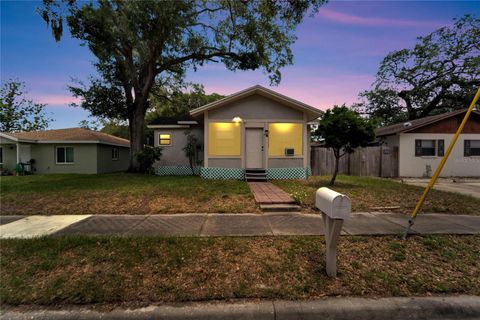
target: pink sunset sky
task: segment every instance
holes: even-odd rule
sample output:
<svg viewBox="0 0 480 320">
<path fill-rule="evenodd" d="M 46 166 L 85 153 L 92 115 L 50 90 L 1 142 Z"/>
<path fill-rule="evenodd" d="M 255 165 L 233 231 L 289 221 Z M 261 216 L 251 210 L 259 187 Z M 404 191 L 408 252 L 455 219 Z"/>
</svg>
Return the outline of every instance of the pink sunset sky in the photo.
<svg viewBox="0 0 480 320">
<path fill-rule="evenodd" d="M 450 25 L 453 19 L 468 13 L 480 13 L 479 1 L 439 1 L 435 2 L 395 1 L 332 1 L 321 8 L 315 16 L 306 18 L 296 31 L 298 39 L 292 48 L 294 55 L 294 65 L 283 68 L 281 84 L 272 89 L 323 110 L 337 104 L 357 102 L 359 93 L 369 88 L 374 79 L 380 62 L 389 52 L 414 46 L 417 36 L 426 35 L 443 26 Z M 14 78 L 25 82 L 29 97 L 36 101 L 48 104 L 48 111 L 55 120 L 51 128 L 72 127 L 88 117 L 88 113 L 80 108 L 73 108 L 68 105 L 76 101 L 66 88 L 73 78 L 84 80 L 95 71 L 91 64 L 95 57 L 86 48 L 80 46 L 77 40 L 67 37 L 57 44 L 40 17 L 34 12 L 38 2 L 15 2 L 1 1 L 1 81 Z M 218 93 L 227 95 L 257 84 L 269 86 L 268 76 L 258 71 L 240 72 L 228 72 L 221 64 L 209 64 L 188 73 L 186 80 L 203 84 L 207 93 Z"/>
</svg>

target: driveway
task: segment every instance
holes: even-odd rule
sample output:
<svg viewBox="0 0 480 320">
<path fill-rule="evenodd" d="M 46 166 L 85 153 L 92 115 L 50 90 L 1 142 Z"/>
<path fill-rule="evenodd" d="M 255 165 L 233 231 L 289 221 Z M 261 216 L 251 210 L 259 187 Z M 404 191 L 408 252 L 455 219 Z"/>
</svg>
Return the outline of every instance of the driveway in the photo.
<svg viewBox="0 0 480 320">
<path fill-rule="evenodd" d="M 480 179 L 466 179 L 456 178 L 454 183 L 454 179 L 449 179 L 443 178 L 438 180 L 434 186 L 434 189 L 450 192 L 454 192 L 459 193 L 477 198 L 480 198 Z M 425 187 L 428 183 L 430 179 L 415 179 L 403 179 L 403 182 L 407 184 Z"/>
</svg>

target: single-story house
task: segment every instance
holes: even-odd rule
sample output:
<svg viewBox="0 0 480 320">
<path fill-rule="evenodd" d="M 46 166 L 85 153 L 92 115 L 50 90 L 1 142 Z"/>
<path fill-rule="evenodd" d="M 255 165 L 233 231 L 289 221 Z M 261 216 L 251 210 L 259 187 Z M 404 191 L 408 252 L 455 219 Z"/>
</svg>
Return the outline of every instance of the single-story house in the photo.
<svg viewBox="0 0 480 320">
<path fill-rule="evenodd" d="M 121 171 L 127 170 L 129 163 L 129 153 L 130 149 L 128 140 L 99 132 L 81 128 L 64 129 L 40 131 L 5 133 L 0 133 L 0 166 L 2 172 L 15 172 L 18 163 L 22 164 L 26 171 L 30 171 L 34 173 L 80 173 L 91 174 Z"/>
<path fill-rule="evenodd" d="M 398 154 L 399 177 L 431 177 L 439 164 L 454 135 L 466 113 L 466 109 L 432 116 L 379 128 L 376 132 L 376 136 L 386 149 Z M 480 112 L 475 110 L 471 114 L 467 123 L 459 137 L 441 174 L 442 177 L 480 177 Z"/>
<path fill-rule="evenodd" d="M 202 177 L 214 179 L 242 179 L 251 176 L 266 177 L 270 179 L 305 178 L 311 174 L 310 163 L 310 136 L 309 123 L 321 115 L 320 110 L 269 89 L 257 85 L 231 95 L 193 110 L 185 118 L 162 118 L 147 127 L 154 129 L 154 145 L 163 147 L 163 155 L 157 166 L 158 174 L 190 174 L 189 161 L 183 150 L 187 140 L 188 131 L 198 139 L 196 162 Z"/>
</svg>

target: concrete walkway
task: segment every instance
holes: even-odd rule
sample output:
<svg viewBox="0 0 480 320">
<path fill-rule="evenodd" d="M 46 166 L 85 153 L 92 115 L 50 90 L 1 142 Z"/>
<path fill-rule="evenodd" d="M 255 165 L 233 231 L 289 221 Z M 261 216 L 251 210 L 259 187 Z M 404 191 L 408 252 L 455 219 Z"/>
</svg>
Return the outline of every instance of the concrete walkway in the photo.
<svg viewBox="0 0 480 320">
<path fill-rule="evenodd" d="M 8 219 L 1 217 L 0 238 L 27 238 L 48 235 L 60 236 L 76 234 L 91 235 L 120 235 L 199 236 L 203 237 L 216 236 L 272 236 L 295 235 L 324 235 L 324 228 L 322 218 L 317 214 L 277 213 L 273 214 L 186 214 L 164 215 L 136 215 L 46 216 L 12 217 Z M 344 223 L 342 234 L 347 235 L 395 235 L 403 233 L 408 220 L 407 216 L 395 213 L 367 212 L 352 214 L 351 218 Z M 412 229 L 412 233 L 423 234 L 480 234 L 480 216 L 436 214 L 420 214 Z"/>
<path fill-rule="evenodd" d="M 434 186 L 434 189 L 449 192 L 459 193 L 477 198 L 480 198 L 480 179 L 467 179 L 457 178 L 454 183 L 453 179 L 440 178 Z M 405 184 L 413 185 L 418 186 L 425 187 L 428 183 L 430 179 L 415 179 L 402 179 Z"/>
<path fill-rule="evenodd" d="M 306 301 L 287 301 L 221 302 L 188 303 L 165 305 L 156 305 L 135 309 L 124 309 L 120 308 L 104 311 L 86 307 L 70 306 L 63 310 L 35 309 L 20 310 L 14 308 L 0 311 L 0 319 L 9 319 L 16 320 L 25 319 L 50 320 L 63 319 L 118 320 L 122 319 L 127 320 L 159 319 L 168 320 L 188 319 L 193 320 L 219 319 L 278 320 L 336 319 L 351 320 L 377 320 L 432 319 L 441 320 L 464 319 L 480 319 L 480 298 L 476 296 L 440 296 L 438 297 L 399 297 L 374 299 L 370 298 L 340 297 Z"/>
</svg>

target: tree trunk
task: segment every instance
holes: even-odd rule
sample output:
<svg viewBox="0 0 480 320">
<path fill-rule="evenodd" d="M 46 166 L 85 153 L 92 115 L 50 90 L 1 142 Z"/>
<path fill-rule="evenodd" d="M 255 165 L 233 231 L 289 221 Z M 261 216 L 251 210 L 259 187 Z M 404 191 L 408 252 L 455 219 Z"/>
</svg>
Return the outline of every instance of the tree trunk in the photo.
<svg viewBox="0 0 480 320">
<path fill-rule="evenodd" d="M 144 144 L 144 128 L 146 108 L 144 106 L 134 105 L 132 114 L 129 117 L 130 143 L 130 163 L 128 171 L 131 172 L 138 172 L 141 170 L 140 163 L 136 159 L 135 154 L 143 150 Z"/>
<path fill-rule="evenodd" d="M 334 185 L 336 178 L 338 173 L 339 163 L 340 156 L 335 153 L 335 163 L 334 172 L 330 182 L 329 185 L 332 186 Z"/>
</svg>

